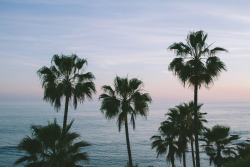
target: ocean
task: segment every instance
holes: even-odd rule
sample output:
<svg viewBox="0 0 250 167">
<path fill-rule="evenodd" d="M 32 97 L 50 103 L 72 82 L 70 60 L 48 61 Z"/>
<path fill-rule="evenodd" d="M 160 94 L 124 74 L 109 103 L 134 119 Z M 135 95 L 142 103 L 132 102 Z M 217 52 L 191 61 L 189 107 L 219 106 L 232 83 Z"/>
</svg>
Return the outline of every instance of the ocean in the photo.
<svg viewBox="0 0 250 167">
<path fill-rule="evenodd" d="M 125 136 L 124 126 L 120 133 L 115 120 L 107 120 L 100 111 L 100 102 L 96 101 L 87 102 L 78 105 L 78 109 L 74 110 L 71 104 L 69 108 L 69 112 L 68 123 L 74 118 L 74 122 L 71 130 L 81 134 L 81 139 L 93 144 L 84 150 L 89 154 L 90 159 L 89 163 L 82 162 L 82 165 L 90 167 L 124 167 L 128 160 Z M 53 122 L 54 118 L 62 125 L 64 107 L 57 113 L 50 104 L 42 101 L 11 101 L 7 102 L 2 101 L 0 104 L 0 167 L 12 167 L 15 161 L 24 154 L 18 151 L 16 147 L 23 137 L 31 135 L 30 126 L 32 124 L 46 125 L 48 121 Z M 168 108 L 171 108 L 181 103 L 165 102 L 153 102 L 150 106 L 149 113 L 147 119 L 137 117 L 136 122 L 136 128 L 133 132 L 132 126 L 129 124 L 129 131 L 133 163 L 138 163 L 140 167 L 147 167 L 152 164 L 155 167 L 165 167 L 171 165 L 166 163 L 166 155 L 156 158 L 156 151 L 151 149 L 151 136 L 156 135 L 161 122 L 167 118 L 163 115 L 168 112 Z M 217 124 L 231 126 L 231 134 L 235 134 L 241 137 L 237 142 L 246 142 L 247 139 L 250 139 L 250 102 L 219 102 L 215 103 L 209 102 L 205 102 L 201 109 L 202 112 L 207 112 L 206 119 L 208 120 L 207 127 L 211 127 Z M 209 166 L 209 159 L 201 147 L 201 166 L 205 167 Z M 192 167 L 191 153 L 187 152 L 187 166 Z M 182 166 L 179 160 L 176 160 L 176 166 Z"/>
</svg>

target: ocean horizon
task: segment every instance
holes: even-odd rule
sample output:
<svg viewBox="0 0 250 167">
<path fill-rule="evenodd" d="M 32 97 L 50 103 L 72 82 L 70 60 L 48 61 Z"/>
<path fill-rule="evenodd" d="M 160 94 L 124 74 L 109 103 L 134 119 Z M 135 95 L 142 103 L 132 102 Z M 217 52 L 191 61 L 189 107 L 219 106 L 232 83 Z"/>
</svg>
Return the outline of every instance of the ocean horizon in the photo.
<svg viewBox="0 0 250 167">
<path fill-rule="evenodd" d="M 116 120 L 107 120 L 100 111 L 100 101 L 88 101 L 82 104 L 79 104 L 77 110 L 74 110 L 72 104 L 70 104 L 68 122 L 74 120 L 71 131 L 77 132 L 81 135 L 81 139 L 93 144 L 85 150 L 89 155 L 90 160 L 88 163 L 82 162 L 83 166 L 96 167 L 106 166 L 113 167 L 124 167 L 128 160 L 125 136 L 124 126 L 119 133 Z M 62 125 L 64 107 L 62 106 L 58 113 L 50 104 L 43 101 L 1 101 L 0 106 L 0 167 L 10 167 L 14 165 L 14 162 L 25 153 L 19 152 L 16 147 L 23 137 L 31 136 L 30 125 L 34 124 L 39 125 L 45 125 L 49 122 L 53 122 L 55 118 L 59 124 Z M 137 163 L 141 167 L 145 167 L 152 165 L 155 167 L 162 167 L 169 166 L 165 160 L 166 155 L 160 156 L 156 158 L 156 151 L 151 149 L 151 136 L 158 134 L 159 124 L 167 118 L 163 115 L 168 112 L 168 109 L 180 104 L 180 102 L 154 101 L 150 106 L 147 119 L 139 117 L 136 120 L 136 128 L 134 131 L 129 124 L 129 131 L 133 163 Z M 230 126 L 231 130 L 230 134 L 235 135 L 239 135 L 241 138 L 233 143 L 248 142 L 245 140 L 250 139 L 250 102 L 204 102 L 200 112 L 205 112 L 208 114 L 204 117 L 209 121 L 204 125 L 210 128 L 216 124 Z M 204 151 L 201 147 L 201 166 L 209 166 L 209 158 Z M 190 149 L 187 155 L 187 167 L 192 166 Z M 182 163 L 176 159 L 176 166 L 182 166 Z"/>
</svg>

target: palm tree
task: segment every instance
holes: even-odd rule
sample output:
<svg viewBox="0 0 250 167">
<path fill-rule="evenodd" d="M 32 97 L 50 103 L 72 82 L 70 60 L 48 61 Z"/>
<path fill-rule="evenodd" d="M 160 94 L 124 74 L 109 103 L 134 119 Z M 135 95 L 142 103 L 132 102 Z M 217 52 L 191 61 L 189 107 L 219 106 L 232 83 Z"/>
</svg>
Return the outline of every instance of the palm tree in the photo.
<svg viewBox="0 0 250 167">
<path fill-rule="evenodd" d="M 101 103 L 101 107 L 100 109 L 103 114 L 104 112 L 106 119 L 112 119 L 117 117 L 118 129 L 121 130 L 121 127 L 124 123 L 125 127 L 126 139 L 129 162 L 130 167 L 133 166 L 129 140 L 128 121 L 128 115 L 130 115 L 130 120 L 133 125 L 133 129 L 135 129 L 135 119 L 137 115 L 142 115 L 140 116 L 146 117 L 148 112 L 148 103 L 152 102 L 150 95 L 146 93 L 142 93 L 142 89 L 143 83 L 142 81 L 135 78 L 128 80 L 128 78 L 121 78 L 117 76 L 114 81 L 114 90 L 111 86 L 105 85 L 101 87 L 104 93 L 100 95 L 99 99 L 102 99 Z"/>
<path fill-rule="evenodd" d="M 162 122 L 162 126 L 161 129 L 165 129 L 165 133 L 168 134 L 166 133 L 172 132 L 171 135 L 177 138 L 177 144 L 180 155 L 182 154 L 183 164 L 184 167 L 186 167 L 186 154 L 188 147 L 188 137 L 190 132 L 188 127 L 191 117 L 189 117 L 189 110 L 188 105 L 184 103 L 177 106 L 174 107 L 176 108 L 170 108 L 168 113 L 165 115 L 168 116 L 168 117 L 166 121 Z M 174 125 L 172 125 L 173 129 L 174 130 L 170 130 L 167 125 L 165 128 L 164 126 L 169 124 L 170 123 Z"/>
<path fill-rule="evenodd" d="M 194 86 L 194 123 L 195 139 L 196 159 L 196 163 L 197 167 L 200 167 L 199 149 L 198 136 L 198 117 L 197 113 L 198 93 L 198 89 L 204 84 L 207 88 L 212 82 L 213 84 L 214 79 L 218 77 L 220 72 L 225 69 L 225 64 L 215 55 L 219 52 L 224 51 L 228 51 L 225 49 L 220 47 L 216 47 L 210 50 L 211 45 L 206 44 L 207 35 L 202 31 L 198 31 L 196 32 L 190 32 L 187 37 L 186 41 L 187 43 L 185 44 L 181 42 L 177 43 L 173 43 L 173 44 L 169 46 L 169 49 L 175 51 L 177 57 L 171 62 L 169 66 L 169 70 L 174 72 L 175 76 L 176 74 L 184 84 L 188 83 L 190 85 Z"/>
<path fill-rule="evenodd" d="M 59 55 L 54 55 L 51 61 L 51 67 L 49 68 L 45 66 L 39 69 L 37 72 L 42 82 L 42 86 L 44 89 L 44 100 L 50 102 L 58 112 L 61 106 L 61 99 L 65 96 L 65 107 L 63 124 L 63 128 L 65 128 L 67 124 L 68 110 L 69 103 L 72 98 L 73 101 L 74 109 L 78 108 L 77 107 L 78 101 L 83 102 L 87 98 L 92 100 L 92 94 L 96 92 L 94 82 L 93 84 L 94 76 L 91 72 L 83 73 L 84 68 L 83 67 L 87 64 L 87 60 L 79 58 L 75 53 L 69 56 L 64 55 L 58 56 Z"/>
<path fill-rule="evenodd" d="M 54 123 L 50 123 L 46 126 L 36 125 L 31 125 L 32 133 L 32 137 L 28 136 L 23 139 L 18 146 L 18 149 L 25 152 L 27 154 L 15 161 L 15 165 L 20 164 L 24 164 L 25 167 L 81 167 L 81 165 L 77 165 L 78 162 L 83 161 L 87 161 L 89 160 L 88 156 L 86 152 L 82 152 L 81 149 L 85 147 L 91 145 L 84 141 L 79 141 L 80 134 L 75 133 L 69 131 L 72 125 L 73 121 L 63 130 L 57 123 L 55 119 Z"/>
<path fill-rule="evenodd" d="M 172 166 L 173 167 L 175 167 L 175 156 L 179 156 L 178 149 L 178 143 L 175 139 L 175 137 L 168 135 L 167 136 L 163 133 L 161 133 L 161 136 L 157 136 L 157 135 L 151 137 L 151 140 L 153 140 L 152 145 L 152 149 L 156 147 L 157 157 L 160 155 L 165 154 L 167 153 L 166 160 L 167 162 L 171 162 Z"/>
<path fill-rule="evenodd" d="M 179 158 L 181 157 L 180 150 L 178 147 L 179 145 L 177 138 L 177 135 L 176 135 L 178 131 L 174 122 L 168 120 L 161 122 L 161 125 L 158 130 L 158 131 L 160 135 L 156 135 L 151 137 L 151 140 L 153 140 L 152 145 L 151 143 L 152 149 L 156 148 L 157 156 L 158 157 L 159 155 L 166 154 L 167 152 L 166 160 L 167 162 L 171 162 L 172 166 L 173 167 L 175 167 L 175 157 Z"/>
<path fill-rule="evenodd" d="M 217 125 L 209 129 L 207 128 L 206 132 L 203 133 L 203 137 L 204 136 L 201 140 L 206 142 L 205 146 L 204 144 L 203 146 L 208 156 L 210 156 L 210 163 L 212 162 L 219 167 L 220 167 L 228 160 L 230 160 L 237 155 L 235 152 L 236 149 L 232 148 L 234 147 L 226 147 L 234 140 L 236 140 L 240 138 L 236 135 L 229 136 L 230 127 L 218 125 Z M 226 157 L 223 157 L 222 154 L 223 153 Z"/>
</svg>

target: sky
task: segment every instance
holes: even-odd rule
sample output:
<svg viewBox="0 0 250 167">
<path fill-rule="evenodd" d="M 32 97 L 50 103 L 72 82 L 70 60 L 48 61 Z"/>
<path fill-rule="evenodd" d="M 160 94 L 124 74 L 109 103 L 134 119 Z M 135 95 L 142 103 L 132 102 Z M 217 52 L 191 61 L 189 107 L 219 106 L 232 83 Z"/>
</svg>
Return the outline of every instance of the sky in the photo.
<svg viewBox="0 0 250 167">
<path fill-rule="evenodd" d="M 199 101 L 226 101 L 231 102 L 250 101 L 250 17 L 250 0 L 212 0 L 208 1 L 198 0 L 125 0 L 41 0 L 0 0 L 0 100 L 43 100 L 43 89 L 36 71 L 43 66 L 50 66 L 52 55 L 57 54 L 63 54 L 70 55 L 75 52 L 79 57 L 88 59 L 88 65 L 85 71 L 93 73 L 97 77 L 95 81 L 97 92 L 92 98 L 97 99 L 101 92 L 101 85 L 112 85 L 115 76 L 141 79 L 144 83 L 144 90 L 149 93 L 154 101 L 171 101 L 186 102 L 193 99 L 193 87 L 185 87 L 173 73 L 168 70 L 168 65 L 175 57 L 174 53 L 166 49 L 175 42 L 185 42 L 188 32 L 202 30 L 208 33 L 207 43 L 226 48 L 230 52 L 217 54 L 226 65 L 228 72 L 223 72 L 209 89 L 202 87 L 199 91 Z"/>
</svg>

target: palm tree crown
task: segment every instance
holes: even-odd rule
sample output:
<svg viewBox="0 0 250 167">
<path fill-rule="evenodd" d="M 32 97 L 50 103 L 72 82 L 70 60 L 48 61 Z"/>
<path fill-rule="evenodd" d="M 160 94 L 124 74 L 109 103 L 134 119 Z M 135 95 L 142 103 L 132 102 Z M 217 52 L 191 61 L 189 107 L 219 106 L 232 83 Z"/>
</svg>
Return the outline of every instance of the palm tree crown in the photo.
<svg viewBox="0 0 250 167">
<path fill-rule="evenodd" d="M 99 99 L 102 99 L 102 102 L 100 110 L 104 113 L 106 118 L 108 119 L 112 119 L 116 117 L 118 117 L 118 127 L 120 132 L 121 126 L 121 125 L 125 123 L 125 118 L 129 115 L 131 116 L 130 120 L 133 125 L 133 128 L 135 128 L 135 117 L 138 115 L 142 115 L 140 116 L 146 117 L 148 112 L 148 103 L 152 101 L 150 95 L 146 93 L 142 93 L 141 90 L 142 92 L 141 86 L 142 88 L 143 83 L 142 81 L 135 78 L 128 80 L 128 78 L 121 78 L 117 76 L 114 81 L 114 91 L 110 86 L 104 85 L 102 88 L 105 93 L 100 95 Z"/>
<path fill-rule="evenodd" d="M 177 57 L 171 62 L 169 66 L 169 70 L 174 72 L 174 74 L 178 76 L 185 85 L 186 81 L 190 85 L 195 85 L 196 77 L 198 80 L 198 85 L 201 86 L 205 83 L 205 86 L 209 86 L 220 73 L 222 70 L 226 70 L 225 64 L 215 55 L 222 51 L 228 52 L 226 49 L 220 47 L 210 48 L 211 46 L 206 43 L 207 35 L 202 31 L 198 31 L 196 32 L 192 32 L 188 35 L 186 40 L 187 44 L 181 42 L 170 45 L 168 49 L 175 51 Z"/>
<path fill-rule="evenodd" d="M 32 132 L 32 137 L 28 136 L 22 140 L 18 146 L 18 149 L 25 152 L 27 154 L 15 161 L 15 164 L 24 164 L 25 167 L 81 167 L 81 165 L 77 165 L 78 162 L 83 161 L 89 161 L 88 156 L 86 152 L 82 152 L 81 149 L 85 147 L 91 145 L 84 141 L 80 141 L 77 139 L 81 136 L 79 134 L 69 131 L 72 125 L 73 121 L 67 126 L 65 130 L 60 127 L 55 120 L 54 123 L 50 123 L 46 126 L 36 125 L 31 126 Z"/>
<path fill-rule="evenodd" d="M 132 167 L 132 159 L 129 140 L 128 127 L 128 122 L 127 118 L 130 114 L 130 119 L 134 129 L 135 129 L 135 119 L 137 115 L 142 115 L 140 116 L 146 117 L 149 109 L 148 107 L 148 103 L 152 102 L 150 95 L 146 93 L 142 93 L 142 89 L 143 83 L 142 81 L 135 78 L 128 80 L 128 78 L 121 78 L 117 76 L 114 81 L 114 90 L 111 86 L 105 85 L 101 88 L 104 92 L 104 93 L 100 95 L 99 99 L 102 99 L 100 111 L 104 113 L 106 118 L 109 119 L 117 118 L 117 122 L 119 131 L 121 130 L 121 127 L 124 123 L 125 127 L 126 139 L 129 158 L 129 163 L 131 167 Z"/>
<path fill-rule="evenodd" d="M 83 102 L 87 98 L 92 99 L 92 94 L 96 92 L 94 82 L 93 84 L 94 76 L 91 72 L 83 73 L 84 69 L 83 67 L 87 64 L 87 60 L 79 58 L 77 55 L 73 54 L 71 56 L 61 55 L 62 56 L 54 55 L 51 62 L 52 65 L 49 68 L 45 66 L 39 69 L 37 72 L 42 81 L 42 86 L 44 89 L 44 100 L 48 101 L 54 105 L 55 109 L 59 110 L 61 106 L 61 99 L 65 96 L 65 107 L 64 120 L 63 127 L 66 127 L 67 121 L 68 108 L 69 102 L 72 97 L 75 110 L 77 107 L 78 101 Z"/>
<path fill-rule="evenodd" d="M 234 135 L 230 136 L 229 137 L 230 127 L 218 125 L 217 125 L 209 129 L 205 129 L 207 130 L 203 133 L 203 137 L 201 140 L 206 142 L 206 144 L 202 146 L 204 147 L 207 154 L 208 155 L 210 156 L 210 163 L 212 162 L 219 167 L 220 167 L 227 161 L 232 159 L 236 157 L 236 151 L 235 153 L 236 148 L 227 146 L 234 140 L 235 140 L 239 139 L 238 135 Z M 223 154 L 225 156 L 222 156 L 222 152 Z"/>
</svg>

